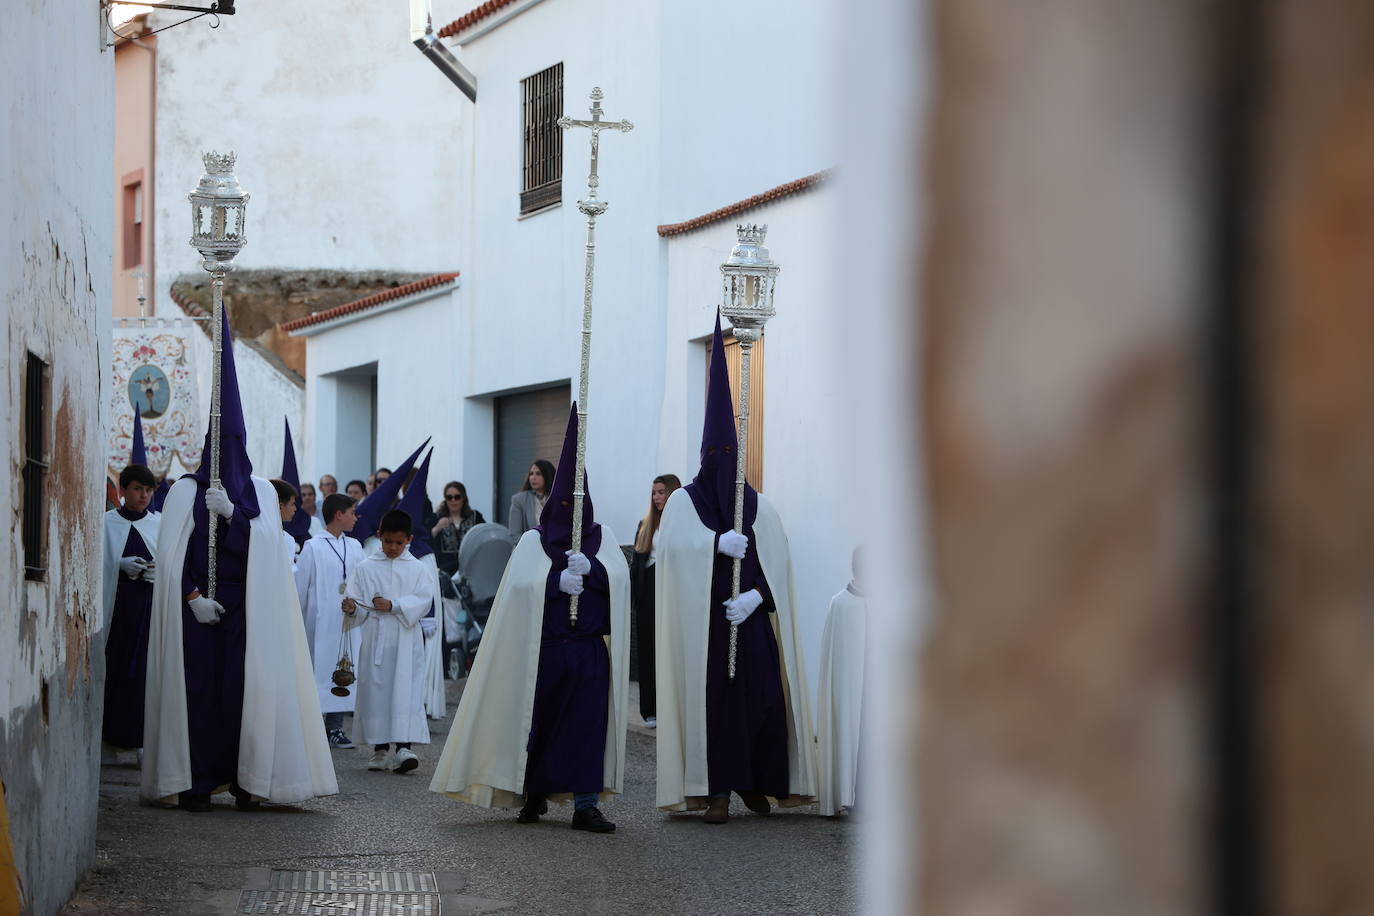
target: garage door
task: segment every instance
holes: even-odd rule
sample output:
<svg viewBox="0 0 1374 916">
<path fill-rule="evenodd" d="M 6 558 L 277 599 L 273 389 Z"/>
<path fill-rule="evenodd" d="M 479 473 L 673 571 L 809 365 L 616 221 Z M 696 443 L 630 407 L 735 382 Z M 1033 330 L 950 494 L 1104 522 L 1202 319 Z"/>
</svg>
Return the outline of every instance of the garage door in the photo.
<svg viewBox="0 0 1374 916">
<path fill-rule="evenodd" d="M 530 464 L 537 458 L 545 458 L 556 466 L 561 449 L 571 400 L 569 384 L 565 383 L 549 388 L 496 398 L 496 491 L 492 503 L 496 516 L 495 521 L 506 523 L 511 496 L 522 488 Z"/>
</svg>

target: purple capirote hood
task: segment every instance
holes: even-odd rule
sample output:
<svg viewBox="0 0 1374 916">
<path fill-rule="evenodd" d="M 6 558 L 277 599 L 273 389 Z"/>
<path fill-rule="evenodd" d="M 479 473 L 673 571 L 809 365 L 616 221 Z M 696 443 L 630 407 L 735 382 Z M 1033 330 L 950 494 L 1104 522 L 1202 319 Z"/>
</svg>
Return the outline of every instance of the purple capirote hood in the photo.
<svg viewBox="0 0 1374 916">
<path fill-rule="evenodd" d="M 233 340 L 226 306 L 222 313 L 220 443 L 220 480 L 230 499 L 252 519 L 259 514 L 260 508 L 251 478 L 253 468 L 246 449 L 246 428 L 237 378 L 233 349 Z M 201 463 L 195 474 L 189 474 L 207 486 L 210 482 L 211 432 L 207 419 L 207 430 L 203 446 Z"/>
<path fill-rule="evenodd" d="M 577 402 L 571 405 L 563 445 L 552 486 L 537 527 L 543 549 L 557 571 L 566 568 L 566 553 L 572 547 L 574 488 L 578 427 Z M 593 505 L 584 468 L 583 483 L 582 552 L 590 558 L 600 549 L 601 526 L 595 522 Z"/>
<path fill-rule="evenodd" d="M 733 529 L 738 442 L 733 399 L 731 394 L 720 322 L 718 313 L 713 334 L 705 415 L 701 445 L 701 466 L 693 480 L 684 487 L 694 504 L 702 524 L 718 534 Z M 744 497 L 745 527 L 751 526 L 757 512 L 757 492 L 746 482 Z"/>
</svg>

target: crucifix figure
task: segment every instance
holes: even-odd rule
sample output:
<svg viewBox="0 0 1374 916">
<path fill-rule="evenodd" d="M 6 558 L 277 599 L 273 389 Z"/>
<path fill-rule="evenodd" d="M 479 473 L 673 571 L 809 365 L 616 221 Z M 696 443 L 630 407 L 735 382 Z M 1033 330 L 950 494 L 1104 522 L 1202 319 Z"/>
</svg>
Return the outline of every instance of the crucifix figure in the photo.
<svg viewBox="0 0 1374 916">
<path fill-rule="evenodd" d="M 602 90 L 597 86 L 591 93 L 590 120 L 561 117 L 557 123 L 565 131 L 579 126 L 591 130 L 591 148 L 587 198 L 578 201 L 578 208 L 588 219 L 584 281 L 584 300 L 579 380 L 577 437 L 574 488 L 572 551 L 577 554 L 581 551 L 584 489 L 585 448 L 587 423 L 588 376 L 589 372 L 595 242 L 594 233 L 596 218 L 606 211 L 608 203 L 597 198 L 599 142 L 600 132 L 607 129 L 628 132 L 634 128 L 629 120 L 602 121 Z M 575 627 L 578 613 L 578 597 L 573 594 L 570 598 L 570 622 Z"/>
</svg>

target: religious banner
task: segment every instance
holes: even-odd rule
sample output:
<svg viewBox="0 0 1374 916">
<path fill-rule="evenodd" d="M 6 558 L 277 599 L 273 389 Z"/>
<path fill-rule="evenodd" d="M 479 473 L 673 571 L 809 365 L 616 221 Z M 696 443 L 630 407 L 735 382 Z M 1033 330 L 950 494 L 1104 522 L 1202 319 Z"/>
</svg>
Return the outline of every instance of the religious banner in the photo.
<svg viewBox="0 0 1374 916">
<path fill-rule="evenodd" d="M 200 462 L 204 434 L 198 423 L 200 415 L 193 352 L 186 335 L 201 331 L 179 326 L 161 327 L 114 327 L 112 368 L 113 372 L 111 428 L 107 449 L 109 469 L 116 476 L 130 461 L 135 404 L 140 411 L 149 467 L 159 477 L 173 473 L 173 458 L 185 469 L 194 469 Z"/>
</svg>

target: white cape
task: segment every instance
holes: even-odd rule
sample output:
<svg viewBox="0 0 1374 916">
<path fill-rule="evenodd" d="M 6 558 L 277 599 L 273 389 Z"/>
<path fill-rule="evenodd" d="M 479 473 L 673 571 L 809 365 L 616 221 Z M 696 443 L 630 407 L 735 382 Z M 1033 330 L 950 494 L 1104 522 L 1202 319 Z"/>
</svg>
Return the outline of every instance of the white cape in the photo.
<svg viewBox="0 0 1374 916">
<path fill-rule="evenodd" d="M 820 777 L 818 803 L 822 815 L 833 816 L 843 807 L 854 808 L 863 707 L 867 629 L 867 607 L 865 598 L 845 589 L 832 598 L 824 631 L 822 636 L 817 719 Z"/>
<path fill-rule="evenodd" d="M 446 715 L 446 698 L 442 662 L 443 640 L 443 624 L 442 603 L 439 597 L 437 563 L 433 554 L 432 552 L 419 560 L 427 570 L 434 585 L 433 599 L 435 628 L 433 635 L 424 638 L 425 661 L 423 678 L 424 688 L 424 707 L 429 719 L 443 719 Z"/>
<path fill-rule="evenodd" d="M 377 594 L 392 601 L 392 611 L 379 613 L 360 608 L 345 626 L 362 629 L 360 652 L 355 661 L 357 699 L 353 722 L 353 742 L 364 746 L 398 742 L 429 743 L 430 735 L 424 711 L 424 645 L 418 620 L 427 613 L 434 597 L 435 581 L 432 571 L 407 551 L 394 560 L 386 558 L 379 549 L 349 574 L 347 594 L 361 605 L 369 605 Z"/>
<path fill-rule="evenodd" d="M 325 532 L 306 541 L 301 550 L 294 573 L 298 599 L 304 615 L 304 626 L 311 655 L 318 699 L 323 713 L 353 712 L 357 690 L 351 687 L 348 696 L 339 697 L 331 692 L 334 685 L 332 677 L 342 654 L 344 618 L 341 608 L 342 593 L 339 587 L 345 582 L 344 567 L 351 571 L 364 561 L 363 548 L 357 540 L 345 534 L 337 539 Z M 356 662 L 360 650 L 361 634 L 357 629 L 350 631 L 348 648 L 352 659 Z"/>
<path fill-rule="evenodd" d="M 706 808 L 709 794 L 705 705 L 710 596 L 715 552 L 715 534 L 702 524 L 686 489 L 674 491 L 663 511 L 657 554 L 655 640 L 657 703 L 657 806 L 666 812 Z M 815 745 L 801 638 L 796 619 L 796 606 L 789 547 L 779 517 L 765 496 L 759 493 L 757 517 L 753 527 L 761 567 L 773 594 L 776 610 L 769 615 L 779 651 L 788 724 L 789 798 L 775 800 L 782 806 L 810 804 L 816 794 Z"/>
<path fill-rule="evenodd" d="M 532 720 L 549 561 L 533 528 L 523 534 L 505 570 L 473 668 L 429 789 L 481 807 L 513 807 L 519 805 L 524 789 L 528 739 Z M 602 799 L 622 791 L 627 718 L 629 627 L 629 572 L 623 553 L 609 527 L 602 525 L 602 543 L 596 557 L 607 570 L 610 588 L 610 630 L 611 692 L 604 758 Z M 569 793 L 549 796 L 556 802 L 568 801 Z"/>
<path fill-rule="evenodd" d="M 149 511 L 139 521 L 131 522 L 123 517 L 116 509 L 105 512 L 104 525 L 102 580 L 103 591 L 102 602 L 102 614 L 98 622 L 100 628 L 108 627 L 112 615 L 113 605 L 118 585 L 119 567 L 131 528 L 136 529 L 154 557 L 157 558 L 157 542 L 162 515 Z M 158 577 L 155 569 L 154 580 Z"/>
<path fill-rule="evenodd" d="M 267 508 L 251 521 L 245 600 L 246 625 L 245 682 L 237 783 L 254 797 L 274 803 L 296 803 L 315 796 L 335 794 L 338 789 L 310 670 L 309 656 L 289 563 L 282 548 L 275 490 L 266 479 L 252 477 L 259 505 Z M 182 635 L 182 569 L 193 524 L 192 505 L 197 490 L 194 480 L 182 479 L 172 486 L 163 508 L 149 644 L 141 795 L 145 800 L 172 803 L 192 785 Z"/>
</svg>

